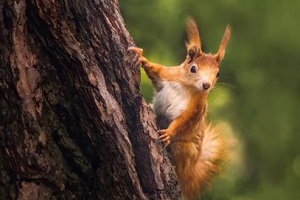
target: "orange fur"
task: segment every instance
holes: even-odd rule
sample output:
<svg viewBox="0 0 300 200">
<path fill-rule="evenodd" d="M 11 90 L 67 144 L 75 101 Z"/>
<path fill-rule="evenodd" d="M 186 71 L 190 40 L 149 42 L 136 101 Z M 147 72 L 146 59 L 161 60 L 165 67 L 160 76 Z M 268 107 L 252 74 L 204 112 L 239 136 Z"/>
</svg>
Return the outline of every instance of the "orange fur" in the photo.
<svg viewBox="0 0 300 200">
<path fill-rule="evenodd" d="M 201 42 L 196 23 L 192 18 L 188 18 L 187 25 L 188 41 L 186 46 L 187 48 L 187 55 L 186 59 L 181 65 L 173 67 L 167 67 L 157 64 L 149 62 L 143 55 L 143 50 L 132 46 L 130 50 L 138 54 L 138 63 L 141 63 L 156 89 L 157 93 L 154 100 L 154 109 L 157 115 L 158 124 L 162 129 L 158 131 L 161 135 L 159 138 L 163 143 L 165 147 L 169 145 L 173 162 L 176 168 L 176 172 L 182 188 L 185 199 L 193 199 L 202 194 L 204 189 L 210 184 L 213 177 L 221 171 L 221 165 L 226 157 L 227 141 L 221 138 L 216 130 L 206 123 L 207 103 L 207 98 L 209 91 L 216 83 L 219 70 L 219 65 L 225 55 L 225 51 L 230 35 L 229 25 L 225 32 L 217 53 L 213 55 L 203 53 L 201 49 Z"/>
</svg>

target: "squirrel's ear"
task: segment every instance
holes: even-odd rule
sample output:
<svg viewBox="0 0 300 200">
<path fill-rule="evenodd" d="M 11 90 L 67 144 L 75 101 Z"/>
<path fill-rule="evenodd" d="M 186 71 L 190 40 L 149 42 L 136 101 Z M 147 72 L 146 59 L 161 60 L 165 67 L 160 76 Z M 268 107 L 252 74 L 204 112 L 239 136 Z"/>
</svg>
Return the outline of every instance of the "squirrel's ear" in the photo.
<svg viewBox="0 0 300 200">
<path fill-rule="evenodd" d="M 230 38 L 231 33 L 231 29 L 229 25 L 227 25 L 226 29 L 224 34 L 220 45 L 217 54 L 214 55 L 218 63 L 222 63 L 221 62 L 223 59 L 224 58 L 227 44 Z"/>
<path fill-rule="evenodd" d="M 186 50 L 188 51 L 187 56 L 188 63 L 191 63 L 195 58 L 200 56 L 201 53 L 199 48 L 195 45 Z"/>
<path fill-rule="evenodd" d="M 196 24 L 193 18 L 189 17 L 187 20 L 187 34 L 188 40 L 186 44 L 187 52 L 187 58 L 189 63 L 193 61 L 196 57 L 200 56 L 201 52 L 202 52 L 201 47 L 201 42 L 198 29 Z"/>
</svg>

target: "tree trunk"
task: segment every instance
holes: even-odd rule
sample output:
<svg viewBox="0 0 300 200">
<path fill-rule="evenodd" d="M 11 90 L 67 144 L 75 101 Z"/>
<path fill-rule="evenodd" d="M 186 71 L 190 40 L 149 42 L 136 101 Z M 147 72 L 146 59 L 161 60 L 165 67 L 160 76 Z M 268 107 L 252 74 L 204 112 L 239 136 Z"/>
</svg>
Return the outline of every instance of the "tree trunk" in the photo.
<svg viewBox="0 0 300 200">
<path fill-rule="evenodd" d="M 156 127 L 154 114 L 139 93 L 140 76 L 138 67 L 132 61 L 134 56 L 127 52 L 128 47 L 134 45 L 125 27 L 119 11 L 117 0 L 93 0 L 87 1 L 73 0 L 1 0 L 0 8 L 0 116 L 0 199 L 167 199 L 180 199 L 177 181 L 170 163 L 157 139 Z"/>
</svg>

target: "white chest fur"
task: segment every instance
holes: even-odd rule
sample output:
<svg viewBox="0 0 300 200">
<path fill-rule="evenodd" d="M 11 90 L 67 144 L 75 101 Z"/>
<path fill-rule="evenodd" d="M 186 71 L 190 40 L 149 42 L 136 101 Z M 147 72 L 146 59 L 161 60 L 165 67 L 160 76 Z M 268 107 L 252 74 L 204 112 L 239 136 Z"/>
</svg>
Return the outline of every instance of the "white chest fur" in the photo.
<svg viewBox="0 0 300 200">
<path fill-rule="evenodd" d="M 185 87 L 184 86 L 178 83 L 168 81 L 164 81 L 162 84 L 163 86 L 161 90 L 155 95 L 153 104 L 155 113 L 156 113 L 159 126 L 164 129 L 168 127 L 171 122 L 183 112 L 186 108 L 190 97 Z"/>
</svg>

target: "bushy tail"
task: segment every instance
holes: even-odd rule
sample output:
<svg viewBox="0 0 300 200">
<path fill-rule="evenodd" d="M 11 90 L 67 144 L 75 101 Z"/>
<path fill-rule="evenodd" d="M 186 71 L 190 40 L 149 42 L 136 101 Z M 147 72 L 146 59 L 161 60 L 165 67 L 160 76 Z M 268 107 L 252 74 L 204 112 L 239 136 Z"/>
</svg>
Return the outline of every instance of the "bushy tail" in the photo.
<svg viewBox="0 0 300 200">
<path fill-rule="evenodd" d="M 227 156 L 228 142 L 220 137 L 214 128 L 207 126 L 202 143 L 200 156 L 194 164 L 188 167 L 189 169 L 183 173 L 178 172 L 178 174 L 184 174 L 184 177 L 178 177 L 181 183 L 183 192 L 185 199 L 194 199 L 202 195 L 203 191 L 209 186 L 211 182 L 213 177 L 221 172 L 223 163 Z"/>
</svg>

